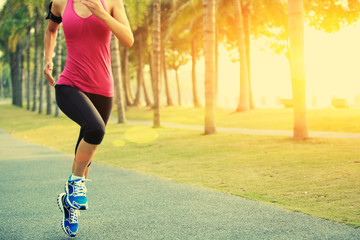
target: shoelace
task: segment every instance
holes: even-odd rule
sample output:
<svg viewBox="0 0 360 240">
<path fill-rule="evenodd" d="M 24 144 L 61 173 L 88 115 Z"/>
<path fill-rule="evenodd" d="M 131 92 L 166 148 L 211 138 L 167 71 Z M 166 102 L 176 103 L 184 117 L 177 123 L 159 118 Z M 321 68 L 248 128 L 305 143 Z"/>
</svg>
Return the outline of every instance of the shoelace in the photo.
<svg viewBox="0 0 360 240">
<path fill-rule="evenodd" d="M 80 211 L 72 208 L 70 208 L 70 223 L 76 223 L 78 222 L 77 218 L 78 220 L 78 216 L 80 216 Z"/>
<path fill-rule="evenodd" d="M 87 191 L 87 189 L 85 185 L 85 181 L 84 180 L 80 180 L 80 181 L 75 182 L 74 187 L 74 196 L 85 196 Z"/>
</svg>

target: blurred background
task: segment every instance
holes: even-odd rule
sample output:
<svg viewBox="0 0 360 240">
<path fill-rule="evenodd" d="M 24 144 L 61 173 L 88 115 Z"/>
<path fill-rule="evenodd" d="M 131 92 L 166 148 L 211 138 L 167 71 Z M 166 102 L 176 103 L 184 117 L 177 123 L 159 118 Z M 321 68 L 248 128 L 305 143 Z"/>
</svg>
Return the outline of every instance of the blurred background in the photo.
<svg viewBox="0 0 360 240">
<path fill-rule="evenodd" d="M 360 53 L 359 2 L 355 0 L 304 0 L 304 13 L 305 29 L 304 34 L 306 81 L 306 104 L 308 108 L 321 108 L 334 107 L 334 99 L 338 99 L 338 104 L 354 107 L 360 107 L 360 70 L 356 60 Z M 1 0 L 0 37 L 0 98 L 16 98 L 26 102 L 29 108 L 38 108 L 38 101 L 53 101 L 53 96 L 46 96 L 46 81 L 42 75 L 43 53 L 43 38 L 49 1 L 21 0 Z M 279 0 L 242 0 L 241 4 L 247 50 L 249 57 L 249 77 L 252 108 L 281 108 L 292 95 L 289 62 L 288 17 L 287 1 Z M 204 75 L 205 69 L 203 45 L 203 11 L 202 0 L 162 0 L 161 5 L 161 60 L 160 99 L 161 105 L 174 105 L 189 106 L 204 105 Z M 119 55 L 122 63 L 122 79 L 127 106 L 153 105 L 150 66 L 152 48 L 153 14 L 153 2 L 149 0 L 123 0 L 135 37 L 135 46 L 129 49 L 120 45 Z M 237 30 L 237 21 L 232 0 L 216 0 L 216 47 L 217 69 L 216 87 L 218 107 L 235 109 L 239 103 L 240 89 L 240 69 Z M 66 56 L 66 44 L 60 28 L 58 40 L 61 46 L 57 48 L 54 57 L 55 70 L 53 75 L 58 76 L 64 67 Z"/>
</svg>

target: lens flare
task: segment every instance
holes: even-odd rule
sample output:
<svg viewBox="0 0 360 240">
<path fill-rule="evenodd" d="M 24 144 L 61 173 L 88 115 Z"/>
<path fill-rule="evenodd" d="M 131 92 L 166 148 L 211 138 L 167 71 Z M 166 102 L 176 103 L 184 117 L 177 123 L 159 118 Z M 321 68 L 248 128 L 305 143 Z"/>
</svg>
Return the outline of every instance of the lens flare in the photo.
<svg viewBox="0 0 360 240">
<path fill-rule="evenodd" d="M 154 129 L 150 127 L 141 126 L 137 126 L 129 129 L 125 131 L 125 137 L 128 141 L 136 143 L 148 143 L 156 140 L 158 136 L 158 132 Z"/>
<path fill-rule="evenodd" d="M 112 142 L 113 145 L 117 147 L 123 147 L 125 145 L 125 141 L 121 140 L 116 140 Z"/>
</svg>

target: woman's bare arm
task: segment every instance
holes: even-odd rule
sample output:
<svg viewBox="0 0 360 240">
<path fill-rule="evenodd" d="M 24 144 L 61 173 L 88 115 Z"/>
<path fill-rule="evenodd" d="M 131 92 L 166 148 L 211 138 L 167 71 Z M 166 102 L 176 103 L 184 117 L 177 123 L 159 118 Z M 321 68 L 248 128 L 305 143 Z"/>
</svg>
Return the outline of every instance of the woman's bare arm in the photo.
<svg viewBox="0 0 360 240">
<path fill-rule="evenodd" d="M 44 74 L 48 81 L 51 86 L 55 86 L 55 81 L 52 75 L 53 66 L 52 59 L 53 54 L 56 41 L 56 37 L 57 31 L 59 24 L 54 22 L 50 20 L 49 19 L 47 27 L 45 31 L 44 41 L 45 61 Z M 61 16 L 61 9 L 59 5 L 56 0 L 54 0 L 51 11 L 55 16 Z"/>
</svg>

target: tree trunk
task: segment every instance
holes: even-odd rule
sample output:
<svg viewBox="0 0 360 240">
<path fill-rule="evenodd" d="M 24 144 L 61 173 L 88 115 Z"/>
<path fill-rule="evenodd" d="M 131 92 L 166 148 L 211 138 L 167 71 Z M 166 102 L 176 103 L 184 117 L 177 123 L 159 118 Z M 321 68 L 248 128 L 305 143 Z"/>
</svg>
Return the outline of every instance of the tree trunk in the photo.
<svg viewBox="0 0 360 240">
<path fill-rule="evenodd" d="M 118 123 L 125 123 L 125 112 L 123 99 L 124 99 L 122 92 L 121 79 L 121 65 L 119 57 L 120 57 L 119 52 L 119 44 L 118 39 L 114 36 L 116 35 L 112 34 L 111 39 L 111 56 L 112 70 L 114 82 L 115 96 L 115 102 L 117 106 L 118 118 Z"/>
<path fill-rule="evenodd" d="M 204 130 L 205 134 L 212 134 L 216 132 L 215 119 L 216 108 L 215 97 L 215 72 L 216 74 L 215 65 L 215 0 L 203 0 L 203 4 L 204 20 L 203 18 L 204 26 L 204 44 L 205 66 L 205 128 Z"/>
<path fill-rule="evenodd" d="M 200 107 L 201 105 L 198 98 L 197 89 L 196 69 L 197 58 L 196 43 L 196 37 L 193 37 L 191 44 L 192 44 L 192 83 L 193 97 L 193 101 L 194 107 Z"/>
<path fill-rule="evenodd" d="M 61 27 L 58 28 L 57 37 L 56 54 L 55 71 L 57 73 L 55 73 L 57 80 L 58 80 L 61 73 L 62 65 L 62 38 Z M 59 115 L 59 109 L 57 104 L 56 103 L 55 110 L 55 117 L 58 117 Z"/>
<path fill-rule="evenodd" d="M 154 122 L 153 120 L 154 127 L 160 127 L 160 117 L 159 88 L 160 72 L 161 74 L 160 67 L 160 52 L 161 30 L 161 1 L 159 0 L 154 0 L 153 3 L 153 68 L 154 90 Z"/>
<path fill-rule="evenodd" d="M 43 98 L 44 83 L 45 77 L 43 73 L 42 75 L 42 71 L 44 64 L 44 59 L 43 54 L 44 56 L 44 50 L 43 43 L 42 41 L 38 41 L 40 42 L 40 60 L 39 58 L 40 64 L 40 72 L 41 72 L 39 81 L 39 106 L 38 113 L 41 114 L 43 110 L 43 102 L 44 96 Z M 42 24 L 41 22 L 40 32 L 39 36 L 44 36 L 45 24 L 45 20 Z"/>
<path fill-rule="evenodd" d="M 236 111 L 239 112 L 249 111 L 250 107 L 249 100 L 250 99 L 249 94 L 249 87 L 248 72 L 247 61 L 245 41 L 244 28 L 242 13 L 242 10 L 240 0 L 233 0 L 234 4 L 234 8 L 235 14 L 237 21 L 238 25 L 237 23 L 238 46 L 240 58 L 240 94 L 239 103 L 237 108 Z"/>
<path fill-rule="evenodd" d="M 31 26 L 29 25 L 27 29 L 27 65 L 27 77 L 26 86 L 27 104 L 27 110 L 30 110 L 30 103 L 31 99 L 30 92 L 31 94 L 30 88 L 31 84 L 30 83 L 31 79 L 30 66 L 30 55 L 31 41 L 30 43 L 31 35 Z"/>
<path fill-rule="evenodd" d="M 155 102 L 155 93 L 154 95 L 155 89 L 154 91 L 155 86 L 153 72 L 153 55 L 151 51 L 150 50 L 148 55 L 149 61 L 148 59 L 149 63 L 150 73 L 151 83 L 152 91 L 154 100 Z M 154 108 L 154 105 L 151 107 Z"/>
<path fill-rule="evenodd" d="M 178 74 L 178 69 L 175 69 L 176 77 L 177 88 L 178 96 L 178 105 L 181 106 L 182 106 L 181 95 L 180 86 Z"/>
<path fill-rule="evenodd" d="M 161 62 L 164 78 L 165 83 L 165 87 L 167 102 L 167 106 L 173 106 L 174 104 L 171 95 L 170 88 L 168 82 L 167 68 L 166 63 L 165 50 L 163 41 L 161 41 Z"/>
<path fill-rule="evenodd" d="M 25 58 L 23 46 L 24 47 L 22 44 L 22 49 L 20 55 L 20 69 L 21 85 L 22 85 L 21 88 L 22 89 L 21 94 L 21 98 L 23 101 L 23 90 L 25 87 L 25 75 L 24 66 Z M 23 105 L 23 103 L 21 103 L 21 108 Z"/>
<path fill-rule="evenodd" d="M 0 99 L 4 97 L 3 90 L 3 69 L 0 63 Z"/>
<path fill-rule="evenodd" d="M 304 49 L 304 31 L 303 0 L 288 0 L 289 24 L 290 52 L 290 70 L 292 82 L 293 103 L 294 109 L 294 139 L 301 140 L 308 138 L 308 133 L 306 115 L 306 100 L 305 77 Z"/>
<path fill-rule="evenodd" d="M 143 87 L 142 85 L 144 91 L 144 95 L 147 108 L 148 107 L 152 107 L 152 105 L 153 105 L 149 96 L 145 82 L 144 80 L 142 83 Z"/>
<path fill-rule="evenodd" d="M 46 83 L 46 115 L 51 115 L 52 113 L 52 96 L 51 92 L 52 88 L 48 83 Z M 46 80 L 44 81 L 48 82 Z"/>
<path fill-rule="evenodd" d="M 255 105 L 254 103 L 252 90 L 251 77 L 251 68 L 250 49 L 251 46 L 250 41 L 250 16 L 250 12 L 249 7 L 246 7 L 243 12 L 244 28 L 245 41 L 246 49 L 247 63 L 248 71 L 248 75 L 249 95 L 249 99 L 250 109 L 255 109 Z"/>
<path fill-rule="evenodd" d="M 216 25 L 216 19 L 215 20 L 215 106 L 217 106 L 218 100 L 218 79 L 219 81 L 218 72 L 218 60 L 219 56 L 218 49 L 218 35 L 219 27 L 217 23 Z M 216 15 L 215 14 L 215 19 L 216 17 Z"/>
<path fill-rule="evenodd" d="M 21 66 L 21 53 L 22 49 L 20 41 L 16 44 L 16 48 L 15 52 L 10 52 L 10 61 L 11 73 L 12 93 L 12 104 L 16 106 L 22 107 L 22 87 Z"/>
<path fill-rule="evenodd" d="M 122 56 L 120 57 L 121 61 L 122 69 L 121 68 L 122 77 L 122 81 L 124 90 L 124 94 L 126 106 L 130 106 L 133 105 L 133 99 L 129 81 L 128 68 L 128 57 L 129 59 L 128 48 L 126 47 L 124 47 L 122 52 Z"/>
<path fill-rule="evenodd" d="M 39 89 L 39 104 L 38 113 L 40 114 L 42 113 L 43 103 L 43 97 L 44 81 L 44 74 L 40 74 Z M 40 60 L 40 69 L 43 69 L 43 62 L 44 62 L 42 58 L 38 60 Z M 41 56 L 43 55 L 42 53 Z"/>
<path fill-rule="evenodd" d="M 39 42 L 38 33 L 38 20 L 37 13 L 35 13 L 34 30 L 34 52 L 35 50 L 34 57 L 34 64 L 33 83 L 33 104 L 32 111 L 34 112 L 36 111 L 37 101 L 37 80 L 39 75 L 38 72 L 39 72 L 38 69 L 39 56 L 38 49 Z"/>
<path fill-rule="evenodd" d="M 134 104 L 136 106 L 140 106 L 141 91 L 144 79 L 143 72 L 143 67 L 142 48 L 142 44 L 143 46 L 142 39 L 142 34 L 140 29 L 137 37 L 136 48 L 136 50 L 138 58 L 137 80 L 137 90 L 135 99 Z"/>
<path fill-rule="evenodd" d="M 46 84 L 46 113 L 47 115 L 51 115 L 52 113 L 52 96 L 51 92 L 52 88 L 49 84 Z"/>
</svg>

